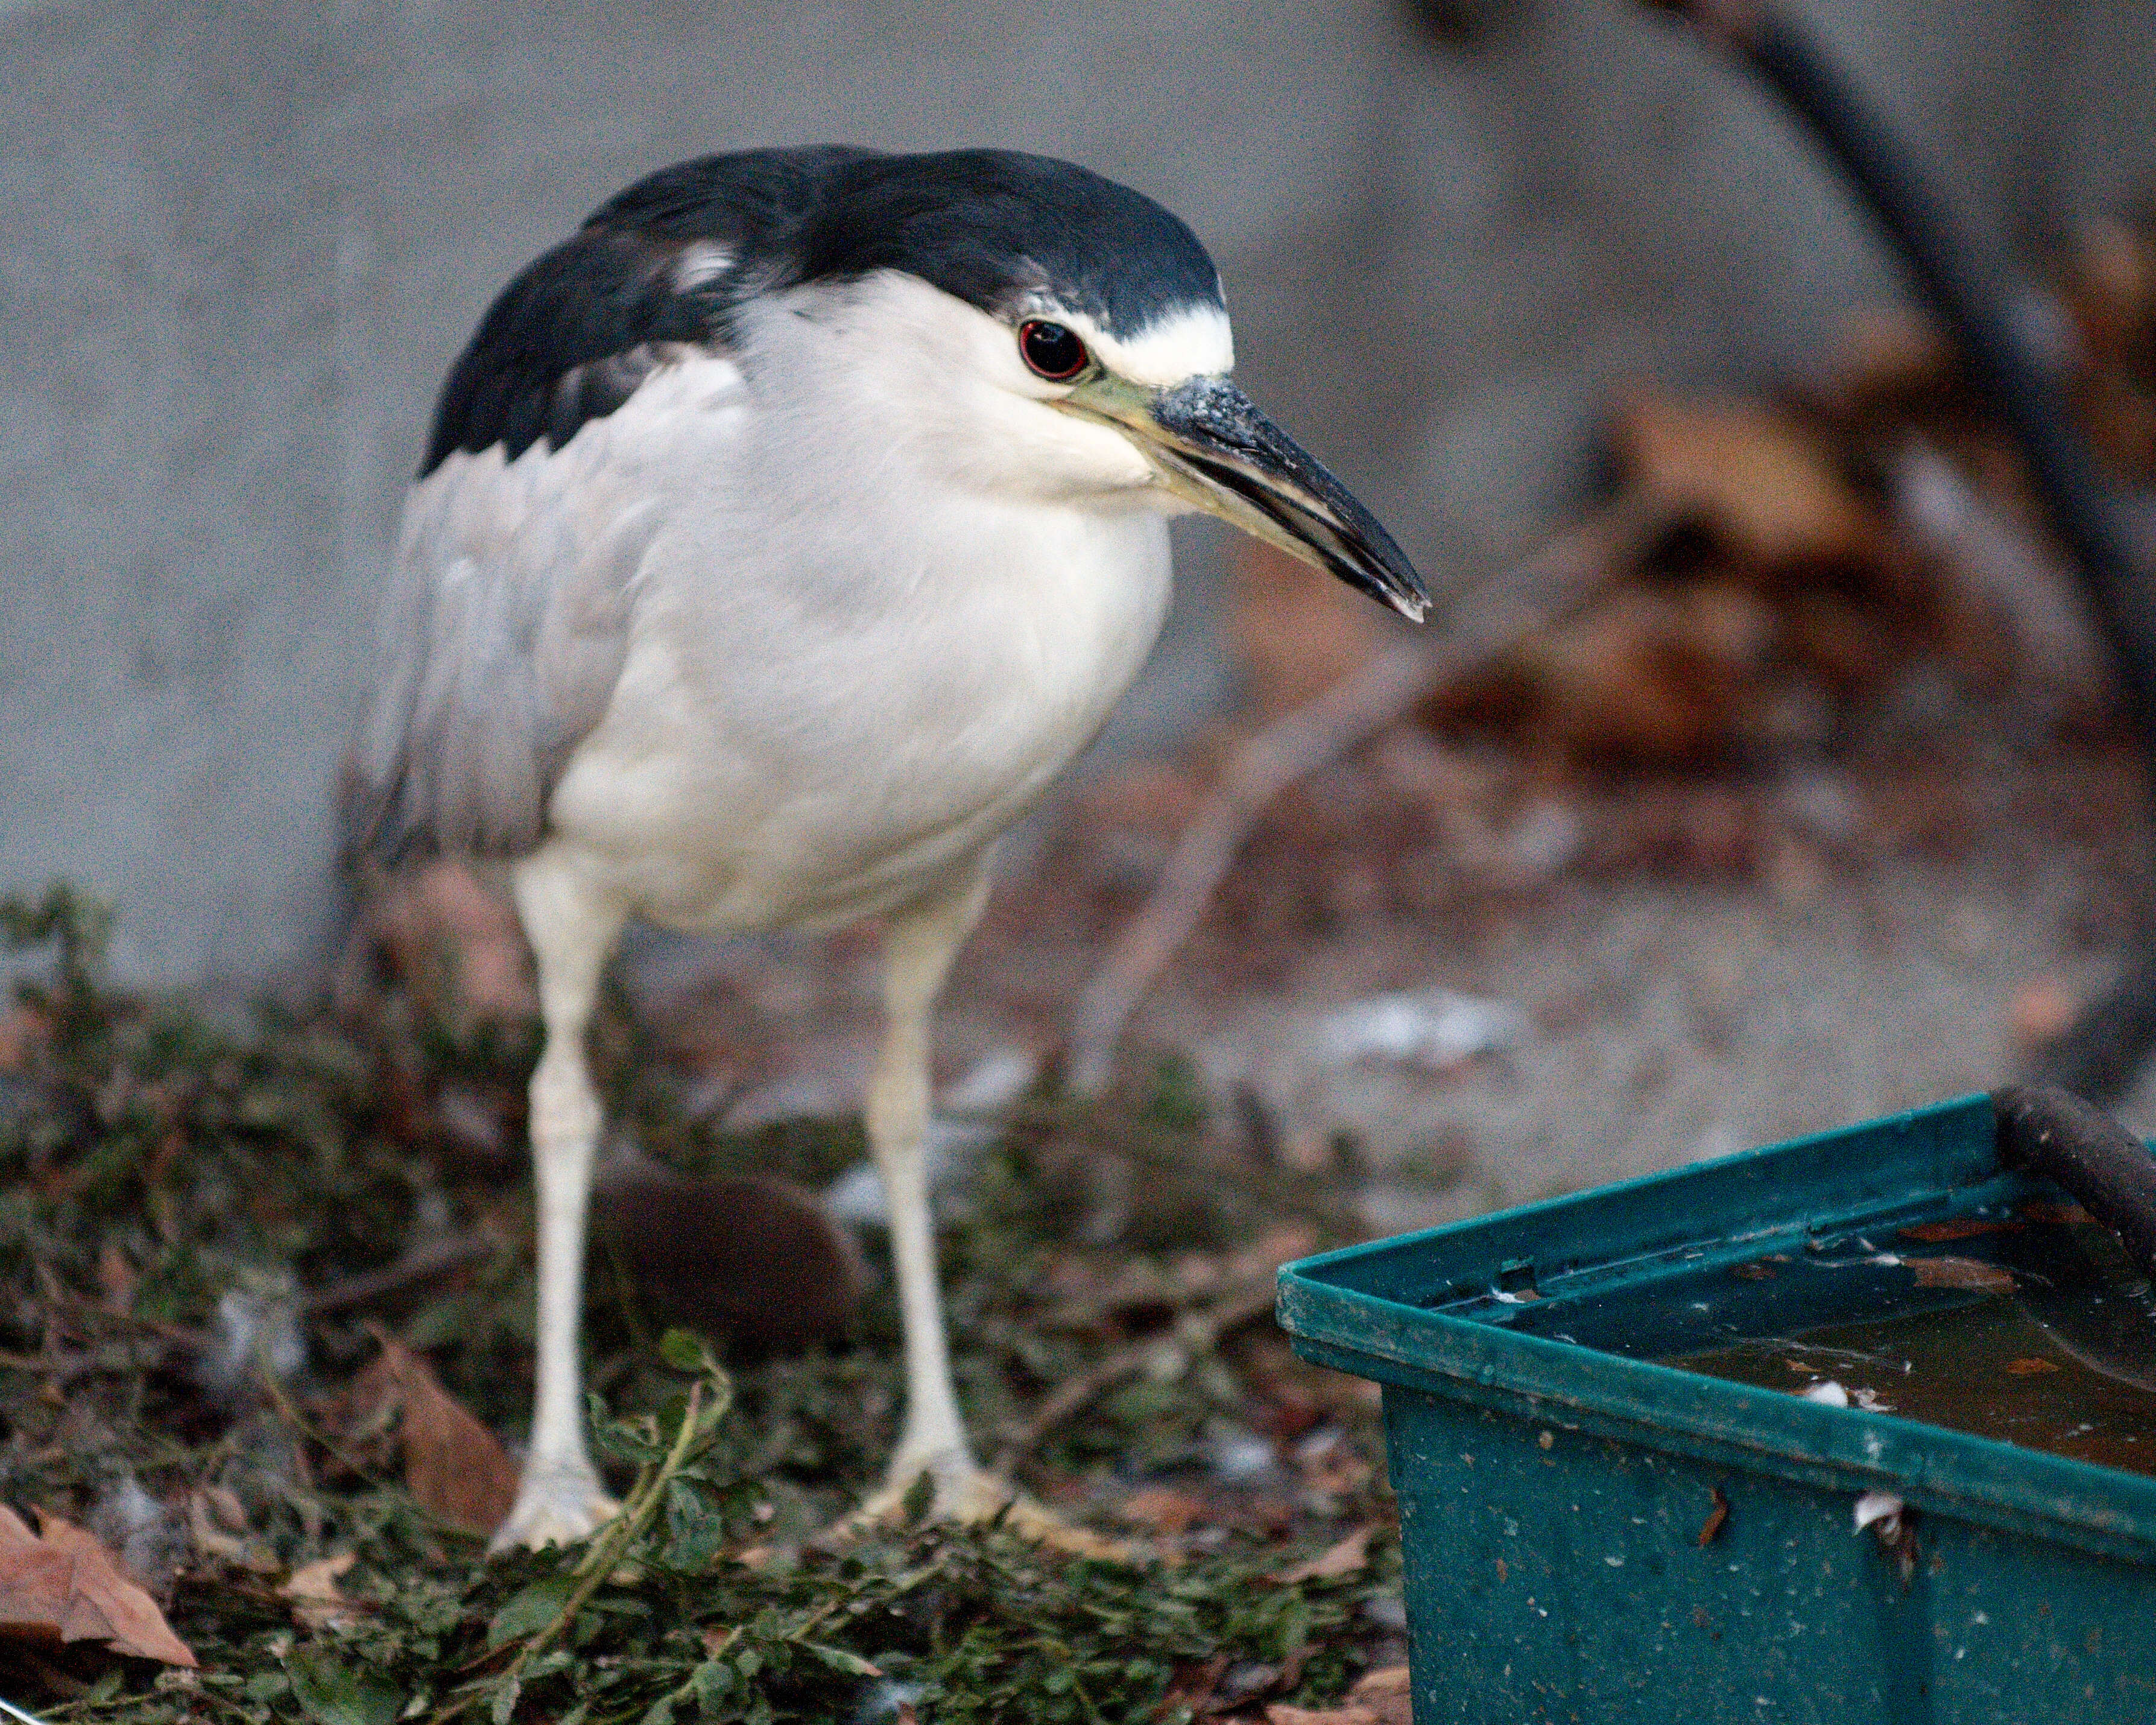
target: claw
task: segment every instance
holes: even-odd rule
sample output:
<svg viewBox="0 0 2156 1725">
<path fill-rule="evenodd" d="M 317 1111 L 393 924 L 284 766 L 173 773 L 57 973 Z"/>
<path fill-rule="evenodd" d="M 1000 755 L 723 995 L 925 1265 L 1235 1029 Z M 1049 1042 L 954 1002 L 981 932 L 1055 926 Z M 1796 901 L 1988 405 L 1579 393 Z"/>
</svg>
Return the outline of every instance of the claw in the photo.
<svg viewBox="0 0 2156 1725">
<path fill-rule="evenodd" d="M 926 1519 L 963 1526 L 999 1525 L 1030 1542 L 1075 1556 L 1132 1565 L 1145 1561 L 1145 1552 L 1129 1542 L 1111 1538 L 1064 1518 L 1034 1498 L 964 1458 L 941 1457 L 910 1465 L 895 1463 L 885 1485 L 870 1496 L 859 1508 L 829 1529 L 824 1538 L 834 1546 L 851 1543 L 877 1528 L 897 1526 L 904 1520 L 906 1502 L 921 1473 L 928 1472 L 935 1485 Z"/>
<path fill-rule="evenodd" d="M 552 1543 L 568 1546 L 588 1537 L 619 1512 L 619 1503 L 606 1492 L 588 1465 L 582 1467 L 526 1469 L 514 1507 L 490 1540 L 489 1554 L 498 1554 L 519 1546 L 536 1551 Z"/>
</svg>

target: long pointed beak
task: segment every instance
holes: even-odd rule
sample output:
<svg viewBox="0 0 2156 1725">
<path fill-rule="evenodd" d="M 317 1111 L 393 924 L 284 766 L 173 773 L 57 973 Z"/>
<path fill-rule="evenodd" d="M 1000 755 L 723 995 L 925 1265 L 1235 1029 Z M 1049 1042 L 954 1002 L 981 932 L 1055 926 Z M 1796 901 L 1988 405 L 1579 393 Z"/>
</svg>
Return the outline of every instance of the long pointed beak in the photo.
<svg viewBox="0 0 2156 1725">
<path fill-rule="evenodd" d="M 1065 410 L 1112 424 L 1152 459 L 1168 487 L 1186 501 L 1299 558 L 1326 570 L 1415 622 L 1423 621 L 1430 600 L 1422 579 L 1382 526 L 1329 472 L 1260 411 L 1240 389 L 1224 377 L 1197 377 L 1163 391 L 1148 391 L 1111 375 L 1083 382 L 1060 403 Z"/>
</svg>

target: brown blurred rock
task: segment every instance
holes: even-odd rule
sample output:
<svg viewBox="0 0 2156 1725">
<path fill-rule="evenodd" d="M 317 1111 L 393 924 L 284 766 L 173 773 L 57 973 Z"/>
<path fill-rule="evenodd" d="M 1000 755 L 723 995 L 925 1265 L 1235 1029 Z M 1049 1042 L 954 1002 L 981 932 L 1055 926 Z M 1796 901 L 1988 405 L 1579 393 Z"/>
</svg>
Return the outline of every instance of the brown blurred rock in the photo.
<svg viewBox="0 0 2156 1725">
<path fill-rule="evenodd" d="M 842 1337 L 862 1295 L 863 1270 L 851 1237 L 834 1224 L 814 1194 L 777 1177 L 691 1178 L 640 1161 L 605 1169 L 593 1197 L 598 1239 L 619 1263 L 654 1326 L 676 1325 L 765 1348 L 794 1348 Z"/>
</svg>

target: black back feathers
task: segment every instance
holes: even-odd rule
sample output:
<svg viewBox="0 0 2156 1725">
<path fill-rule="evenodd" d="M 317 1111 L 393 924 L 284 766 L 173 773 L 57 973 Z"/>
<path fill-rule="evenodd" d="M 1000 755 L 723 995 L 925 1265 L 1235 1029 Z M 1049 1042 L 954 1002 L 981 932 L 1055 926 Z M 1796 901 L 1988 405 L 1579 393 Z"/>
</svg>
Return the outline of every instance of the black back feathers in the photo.
<svg viewBox="0 0 2156 1725">
<path fill-rule="evenodd" d="M 714 156 L 662 169 L 600 206 L 578 234 L 528 265 L 498 297 L 450 372 L 439 403 L 423 475 L 457 449 L 476 453 L 500 443 L 511 459 L 542 438 L 557 448 L 583 424 L 615 411 L 649 373 L 685 345 L 724 345 L 731 312 L 747 295 L 890 270 L 910 273 L 993 315 L 1010 316 L 1033 295 L 1087 314 L 1112 332 L 1129 333 L 1190 305 L 1219 304 L 1219 276 L 1200 244 L 1180 220 L 1142 196 L 1065 162 L 991 150 L 898 157 L 829 146 Z"/>
</svg>

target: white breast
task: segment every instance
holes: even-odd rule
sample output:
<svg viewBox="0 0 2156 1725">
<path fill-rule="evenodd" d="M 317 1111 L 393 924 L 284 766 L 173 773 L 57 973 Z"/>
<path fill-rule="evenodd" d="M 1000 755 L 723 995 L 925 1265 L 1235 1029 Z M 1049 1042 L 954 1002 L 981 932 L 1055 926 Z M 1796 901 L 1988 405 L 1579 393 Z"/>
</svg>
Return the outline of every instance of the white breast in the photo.
<svg viewBox="0 0 2156 1725">
<path fill-rule="evenodd" d="M 677 926 L 742 929 L 829 924 L 901 903 L 982 851 L 1091 739 L 1138 671 L 1158 632 L 1170 592 L 1167 533 L 1160 517 L 891 492 L 864 509 L 784 523 L 757 545 L 741 497 L 723 475 L 706 475 L 706 487 L 654 548 L 624 670 L 608 712 L 568 765 L 550 810 L 557 834 L 592 853 L 645 916 Z"/>
</svg>

